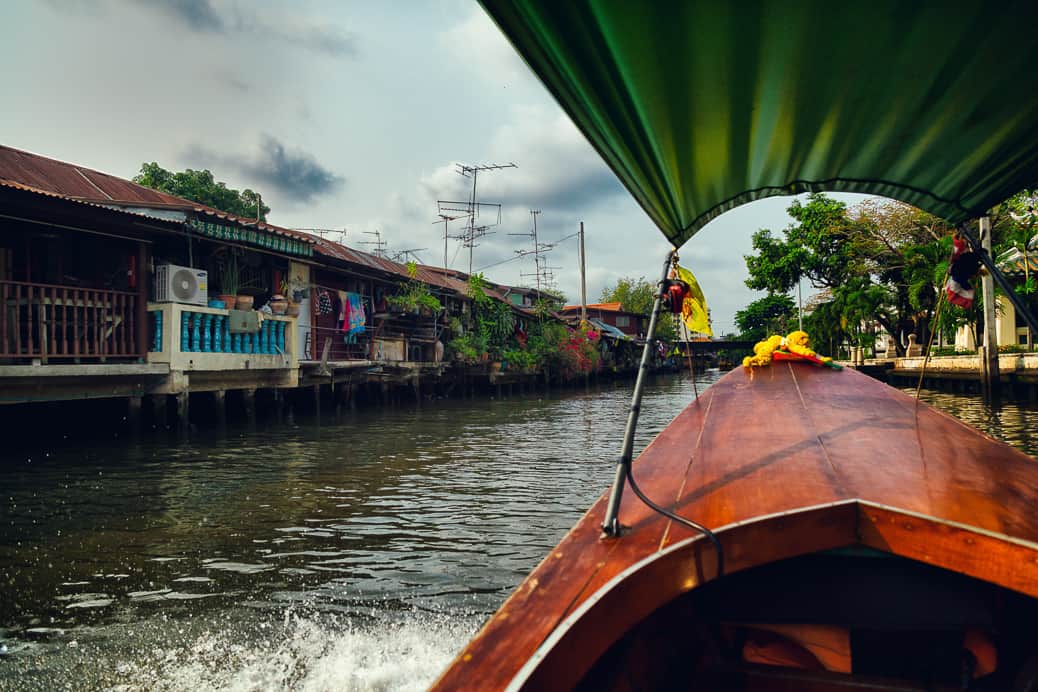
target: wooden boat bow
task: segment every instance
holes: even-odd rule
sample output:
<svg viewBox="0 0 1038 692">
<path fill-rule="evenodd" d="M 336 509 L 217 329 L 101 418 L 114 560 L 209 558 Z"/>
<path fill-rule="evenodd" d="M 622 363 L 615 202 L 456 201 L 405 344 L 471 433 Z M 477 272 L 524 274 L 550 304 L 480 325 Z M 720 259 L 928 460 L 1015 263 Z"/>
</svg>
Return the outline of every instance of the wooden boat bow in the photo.
<svg viewBox="0 0 1038 692">
<path fill-rule="evenodd" d="M 864 546 L 970 576 L 1038 598 L 1038 468 L 1033 459 L 896 390 L 852 370 L 833 371 L 795 362 L 754 370 L 736 369 L 714 384 L 676 418 L 636 459 L 633 472 L 644 492 L 658 504 L 711 528 L 722 540 L 728 574 L 787 558 L 847 546 Z M 567 688 L 574 686 L 616 639 L 655 610 L 716 577 L 714 548 L 700 535 L 656 513 L 628 492 L 621 503 L 620 519 L 628 529 L 621 538 L 607 538 L 601 532 L 606 496 L 601 497 L 493 616 L 437 682 L 433 689 Z"/>
</svg>

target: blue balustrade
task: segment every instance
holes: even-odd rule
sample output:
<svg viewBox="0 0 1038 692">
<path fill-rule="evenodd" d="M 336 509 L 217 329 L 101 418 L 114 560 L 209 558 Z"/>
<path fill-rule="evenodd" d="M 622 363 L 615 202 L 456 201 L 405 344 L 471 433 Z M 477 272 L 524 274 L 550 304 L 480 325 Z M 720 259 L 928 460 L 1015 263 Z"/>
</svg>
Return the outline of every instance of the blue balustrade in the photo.
<svg viewBox="0 0 1038 692">
<path fill-rule="evenodd" d="M 180 336 L 180 352 L 230 353 L 243 354 L 285 354 L 286 348 L 287 321 L 267 319 L 260 324 L 260 328 L 256 333 L 230 334 L 228 315 L 185 311 L 181 313 Z M 154 311 L 154 336 L 150 350 L 161 351 L 163 327 L 161 311 Z"/>
<path fill-rule="evenodd" d="M 213 316 L 207 313 L 203 315 L 203 322 L 202 341 L 201 348 L 202 352 L 211 352 L 212 348 L 212 337 L 211 324 Z"/>
<path fill-rule="evenodd" d="M 193 328 L 191 338 L 190 351 L 195 352 L 200 352 L 201 336 L 201 321 L 202 315 L 199 313 L 192 313 L 193 319 Z"/>
<path fill-rule="evenodd" d="M 161 311 L 151 311 L 150 314 L 152 316 L 154 329 L 153 330 L 153 341 L 150 350 L 153 352 L 162 352 L 163 334 L 163 312 Z"/>
<path fill-rule="evenodd" d="M 221 341 L 222 341 L 222 323 L 224 320 L 224 315 L 214 315 L 213 318 L 214 324 L 212 338 L 212 350 L 215 352 L 223 352 Z"/>
<path fill-rule="evenodd" d="M 181 341 L 180 348 L 181 352 L 186 352 L 190 350 L 190 334 L 189 329 L 190 313 L 186 312 L 182 313 L 181 328 Z"/>
</svg>

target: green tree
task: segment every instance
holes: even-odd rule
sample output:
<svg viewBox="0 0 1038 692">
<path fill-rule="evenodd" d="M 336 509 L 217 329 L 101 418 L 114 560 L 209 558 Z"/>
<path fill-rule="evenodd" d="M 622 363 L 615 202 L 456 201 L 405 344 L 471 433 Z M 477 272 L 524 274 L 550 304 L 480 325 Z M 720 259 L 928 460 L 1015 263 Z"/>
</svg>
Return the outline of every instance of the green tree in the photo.
<svg viewBox="0 0 1038 692">
<path fill-rule="evenodd" d="M 908 205 L 891 201 L 870 201 L 849 210 L 844 204 L 820 194 L 812 194 L 805 204 L 795 200 L 787 211 L 796 222 L 785 229 L 780 239 L 764 228 L 752 237 L 756 255 L 745 257 L 750 276 L 746 283 L 751 288 L 776 292 L 789 292 L 802 278 L 826 292 L 828 303 L 818 305 L 819 316 L 811 321 L 817 342 L 838 345 L 846 340 L 865 345 L 872 336 L 877 323 L 900 343 L 903 335 L 915 333 L 923 344 L 927 340 L 947 268 L 951 247 L 951 228 L 942 220 Z M 941 320 L 966 319 L 961 313 L 948 310 Z"/>
<path fill-rule="evenodd" d="M 754 301 L 735 314 L 735 322 L 740 331 L 739 339 L 749 341 L 760 341 L 773 334 L 779 334 L 784 335 L 793 330 L 797 324 L 797 309 L 792 299 L 788 295 L 772 293 Z"/>
<path fill-rule="evenodd" d="M 650 317 L 657 292 L 657 286 L 649 282 L 643 275 L 637 279 L 629 277 L 623 277 L 617 280 L 616 284 L 604 288 L 600 297 L 600 302 L 620 302 L 622 310 Z M 678 338 L 673 317 L 670 313 L 661 310 L 660 317 L 657 324 L 657 338 L 666 341 L 674 341 Z"/>
<path fill-rule="evenodd" d="M 213 174 L 208 170 L 197 170 L 189 169 L 179 172 L 174 172 L 164 169 L 155 162 L 142 164 L 139 174 L 133 178 L 133 182 L 160 191 L 197 202 L 243 218 L 256 219 L 258 209 L 260 220 L 266 220 L 270 207 L 264 204 L 259 193 L 247 188 L 241 191 L 227 187 L 225 183 L 215 181 Z"/>
</svg>

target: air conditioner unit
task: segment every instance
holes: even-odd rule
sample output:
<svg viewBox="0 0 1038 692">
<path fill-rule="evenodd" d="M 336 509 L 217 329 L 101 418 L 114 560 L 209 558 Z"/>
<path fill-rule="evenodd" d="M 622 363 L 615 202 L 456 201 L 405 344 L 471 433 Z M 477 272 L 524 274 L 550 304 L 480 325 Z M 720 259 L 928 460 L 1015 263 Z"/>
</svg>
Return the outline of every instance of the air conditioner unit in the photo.
<svg viewBox="0 0 1038 692">
<path fill-rule="evenodd" d="M 156 266 L 155 289 L 155 302 L 170 302 L 206 305 L 208 301 L 207 292 L 207 271 L 192 268 L 168 264 Z"/>
</svg>

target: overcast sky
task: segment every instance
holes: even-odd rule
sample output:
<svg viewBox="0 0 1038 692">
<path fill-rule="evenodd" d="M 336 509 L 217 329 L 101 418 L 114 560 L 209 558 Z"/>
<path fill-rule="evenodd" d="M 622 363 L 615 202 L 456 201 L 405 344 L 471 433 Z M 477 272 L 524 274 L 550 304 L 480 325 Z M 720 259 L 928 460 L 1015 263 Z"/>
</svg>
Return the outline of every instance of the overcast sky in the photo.
<svg viewBox="0 0 1038 692">
<path fill-rule="evenodd" d="M 469 181 L 456 173 L 456 164 L 516 163 L 519 168 L 483 173 L 479 179 L 479 200 L 503 204 L 502 223 L 474 249 L 473 267 L 500 283 L 532 283 L 533 258 L 514 259 L 516 249 L 530 249 L 530 239 L 513 235 L 530 231 L 530 209 L 537 209 L 540 239 L 546 243 L 572 235 L 585 221 L 590 301 L 621 276 L 656 278 L 668 243 L 613 176 L 475 2 L 456 0 L 370 2 L 223 0 L 6 0 L 0 8 L 1 143 L 129 178 L 148 160 L 170 169 L 207 168 L 231 186 L 256 188 L 273 209 L 269 221 L 288 227 L 346 229 L 345 243 L 368 251 L 378 229 L 390 253 L 417 247 L 425 264 L 443 264 L 443 223 L 437 223 L 437 199 L 466 199 Z M 699 278 L 713 313 L 715 334 L 733 330 L 733 313 L 758 296 L 743 285 L 751 234 L 760 227 L 783 229 L 790 198 L 771 198 L 736 209 L 713 221 L 681 250 L 682 260 Z M 558 286 L 572 302 L 580 301 L 577 244 L 571 237 L 547 255 Z M 448 243 L 448 265 L 468 271 L 468 251 Z M 496 214 L 485 214 L 480 222 L 496 222 Z"/>
</svg>

